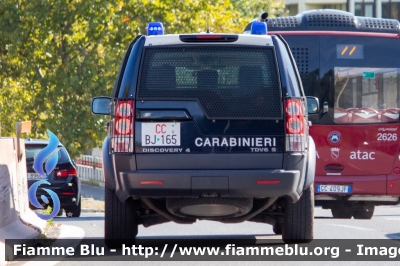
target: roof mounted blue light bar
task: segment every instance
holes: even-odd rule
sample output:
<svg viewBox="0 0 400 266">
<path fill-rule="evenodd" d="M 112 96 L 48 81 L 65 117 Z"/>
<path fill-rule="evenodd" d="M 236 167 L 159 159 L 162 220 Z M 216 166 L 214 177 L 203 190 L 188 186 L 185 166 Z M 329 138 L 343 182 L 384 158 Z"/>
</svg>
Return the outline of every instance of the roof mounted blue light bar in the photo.
<svg viewBox="0 0 400 266">
<path fill-rule="evenodd" d="M 161 22 L 150 22 L 148 25 L 147 30 L 147 34 L 148 36 L 155 35 L 162 35 L 164 34 L 164 30 L 163 25 Z"/>
<path fill-rule="evenodd" d="M 252 25 L 251 30 L 251 34 L 262 35 L 266 35 L 267 33 L 267 24 L 264 22 L 253 22 Z"/>
</svg>

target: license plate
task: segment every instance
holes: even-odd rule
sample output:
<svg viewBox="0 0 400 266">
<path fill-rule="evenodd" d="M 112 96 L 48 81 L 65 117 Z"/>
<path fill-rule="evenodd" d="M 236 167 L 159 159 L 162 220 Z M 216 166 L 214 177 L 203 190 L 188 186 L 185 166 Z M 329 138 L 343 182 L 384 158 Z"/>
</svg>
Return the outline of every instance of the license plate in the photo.
<svg viewBox="0 0 400 266">
<path fill-rule="evenodd" d="M 181 146 L 180 123 L 142 123 L 142 146 Z"/>
<path fill-rule="evenodd" d="M 30 179 L 46 179 L 46 176 L 41 175 L 37 173 L 27 173 L 27 178 Z"/>
<path fill-rule="evenodd" d="M 352 187 L 349 185 L 317 185 L 316 188 L 317 188 L 317 192 L 328 193 L 346 193 L 348 194 L 352 192 Z"/>
</svg>

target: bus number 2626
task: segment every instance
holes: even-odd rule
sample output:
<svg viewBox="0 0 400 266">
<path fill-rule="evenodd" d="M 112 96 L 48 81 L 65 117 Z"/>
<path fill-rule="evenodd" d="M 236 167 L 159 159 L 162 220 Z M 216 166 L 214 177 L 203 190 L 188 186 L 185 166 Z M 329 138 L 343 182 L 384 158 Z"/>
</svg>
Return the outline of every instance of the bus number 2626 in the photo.
<svg viewBox="0 0 400 266">
<path fill-rule="evenodd" d="M 396 141 L 397 139 L 397 134 L 395 133 L 378 133 L 378 137 L 377 140 L 380 141 Z"/>
</svg>

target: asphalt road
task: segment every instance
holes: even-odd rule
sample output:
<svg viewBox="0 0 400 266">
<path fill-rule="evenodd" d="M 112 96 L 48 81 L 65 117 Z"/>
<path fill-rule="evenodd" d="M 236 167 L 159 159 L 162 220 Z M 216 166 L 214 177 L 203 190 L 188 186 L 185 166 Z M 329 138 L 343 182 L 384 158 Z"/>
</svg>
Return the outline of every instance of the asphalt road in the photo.
<svg viewBox="0 0 400 266">
<path fill-rule="evenodd" d="M 314 239 L 400 239 L 400 206 L 383 206 L 376 207 L 374 217 L 370 220 L 340 219 L 333 219 L 330 210 L 324 210 L 320 208 L 315 208 Z M 239 239 L 260 239 L 272 240 L 277 245 L 282 245 L 281 237 L 274 234 L 271 225 L 248 222 L 237 224 L 225 224 L 208 221 L 199 221 L 191 225 L 180 225 L 171 222 L 146 228 L 140 225 L 138 238 L 142 240 L 151 239 L 164 239 L 175 238 L 182 239 L 183 243 L 190 245 L 193 240 L 201 238 L 211 242 L 220 238 Z M 287 265 L 310 265 L 314 266 L 327 265 L 374 265 L 378 263 L 386 265 L 398 265 L 400 253 L 396 262 L 343 262 L 339 261 L 329 262 L 288 262 L 283 260 L 274 262 L 257 262 L 235 261 L 203 262 L 199 256 L 198 261 L 184 262 L 177 262 L 131 261 L 92 261 L 28 262 L 26 266 L 38 265 L 42 266 L 63 265 L 73 266 L 104 265 L 132 265 L 169 265 L 173 266 L 188 265 L 205 265 L 209 266 L 216 265 L 266 265 L 270 264 Z M 73 238 L 75 232 L 83 232 L 85 238 L 103 238 L 104 226 L 104 213 L 83 213 L 80 218 L 55 217 L 54 222 L 61 224 L 61 228 L 68 228 L 68 235 Z M 102 189 L 84 186 L 84 193 L 101 193 Z M 114 253 L 106 259 L 114 260 Z M 18 266 L 22 263 L 12 263 Z"/>
<path fill-rule="evenodd" d="M 87 198 L 92 198 L 96 200 L 99 200 L 104 201 L 104 188 L 91 186 L 81 183 L 81 193 L 82 197 Z"/>
<path fill-rule="evenodd" d="M 376 207 L 374 217 L 370 220 L 340 219 L 333 219 L 330 210 L 324 210 L 321 208 L 315 208 L 314 235 L 315 239 L 384 239 L 388 238 L 395 239 L 400 239 L 400 207 L 395 207 L 384 206 L 380 207 Z M 140 225 L 138 237 L 153 237 L 157 236 L 168 237 L 207 236 L 236 236 L 239 238 L 253 236 L 267 237 L 270 239 L 282 239 L 274 234 L 270 225 L 258 223 L 248 222 L 237 224 L 226 224 L 209 221 L 199 221 L 191 225 L 182 225 L 170 222 L 146 228 Z M 85 213 L 79 218 L 56 217 L 54 221 L 58 223 L 74 226 L 81 228 L 85 231 L 85 238 L 102 238 L 104 230 L 104 213 Z"/>
<path fill-rule="evenodd" d="M 400 207 L 386 207 L 376 207 L 374 216 L 371 220 L 337 219 L 333 219 L 329 210 L 324 210 L 320 208 L 315 208 L 315 239 L 400 239 Z M 222 238 L 243 239 L 267 239 L 276 241 L 274 245 L 282 245 L 281 237 L 273 234 L 271 225 L 247 222 L 239 224 L 224 224 L 216 222 L 204 221 L 200 221 L 192 225 L 180 225 L 173 223 L 162 224 L 147 228 L 140 226 L 138 237 L 140 239 L 150 239 L 159 238 L 163 239 L 174 238 L 178 238 L 183 239 L 183 243 L 190 245 L 194 239 L 205 238 L 210 240 Z M 235 261 L 205 262 L 199 257 L 198 261 L 184 262 L 167 262 L 137 261 L 133 262 L 129 261 L 112 262 L 108 261 L 81 261 L 39 262 L 41 266 L 47 266 L 58 265 L 67 266 L 110 265 L 132 265 L 166 265 L 177 266 L 190 264 L 191 266 L 200 265 L 205 265 L 209 266 L 216 265 L 233 265 L 237 266 L 248 265 L 310 265 L 314 266 L 327 265 L 376 265 L 380 262 L 319 262 L 288 262 L 283 260 L 278 262 L 257 262 Z M 85 213 L 79 218 L 56 217 L 54 221 L 62 226 L 71 226 L 82 229 L 85 235 L 84 238 L 103 238 L 104 222 L 104 213 Z M 385 265 L 398 265 L 398 262 L 381 262 Z M 30 262 L 25 266 L 39 265 L 34 262 Z M 73 237 L 74 231 L 69 233 Z M 108 260 L 113 260 L 113 257 L 109 257 Z M 20 266 L 19 262 L 16 266 Z"/>
</svg>

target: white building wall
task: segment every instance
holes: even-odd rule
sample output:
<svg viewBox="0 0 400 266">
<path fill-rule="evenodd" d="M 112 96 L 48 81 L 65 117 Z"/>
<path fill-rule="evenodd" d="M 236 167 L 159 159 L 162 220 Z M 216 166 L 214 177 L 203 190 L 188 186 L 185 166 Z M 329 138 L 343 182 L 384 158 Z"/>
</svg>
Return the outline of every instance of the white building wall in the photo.
<svg viewBox="0 0 400 266">
<path fill-rule="evenodd" d="M 284 3 L 290 11 L 291 15 L 297 15 L 292 12 L 297 10 L 297 14 L 308 10 L 324 8 L 324 6 L 329 5 L 341 5 L 342 7 L 341 9 L 345 11 L 346 9 L 347 0 L 288 0 Z M 375 13 L 377 18 L 382 18 L 382 0 L 376 0 Z M 348 12 L 355 14 L 355 0 L 349 0 Z M 364 1 L 368 3 L 368 0 Z"/>
<path fill-rule="evenodd" d="M 93 157 L 97 157 L 102 158 L 102 152 L 101 148 L 96 148 L 92 150 L 91 154 Z"/>
</svg>

